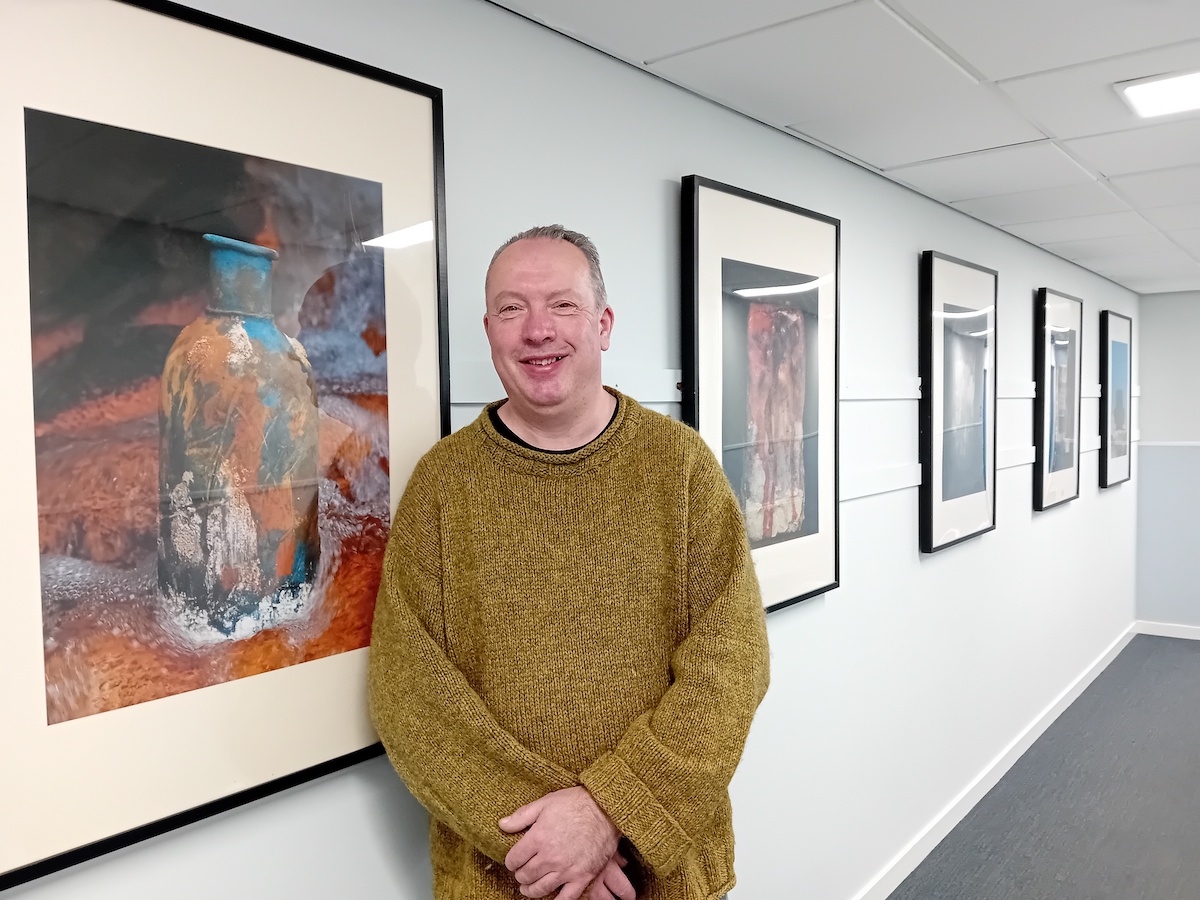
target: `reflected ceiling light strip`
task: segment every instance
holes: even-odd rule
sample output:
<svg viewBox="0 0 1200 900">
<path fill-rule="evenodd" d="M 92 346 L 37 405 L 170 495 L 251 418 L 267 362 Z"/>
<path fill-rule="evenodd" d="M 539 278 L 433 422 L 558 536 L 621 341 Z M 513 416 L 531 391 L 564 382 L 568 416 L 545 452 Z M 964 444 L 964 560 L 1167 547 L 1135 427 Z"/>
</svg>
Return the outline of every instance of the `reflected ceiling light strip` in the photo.
<svg viewBox="0 0 1200 900">
<path fill-rule="evenodd" d="M 977 317 L 990 313 L 994 308 L 993 304 L 978 310 L 970 310 L 963 312 L 948 312 L 940 310 L 934 312 L 934 318 L 953 319 L 965 319 Z"/>
<path fill-rule="evenodd" d="M 797 284 L 784 285 L 756 288 L 735 289 L 732 293 L 745 298 L 754 298 L 802 293 L 814 290 L 830 282 L 832 276 L 824 275 L 811 281 Z"/>
<path fill-rule="evenodd" d="M 1115 83 L 1114 88 L 1139 117 L 1152 117 L 1200 109 L 1200 71 L 1186 74 L 1153 77 Z"/>
<path fill-rule="evenodd" d="M 425 221 L 400 230 L 387 233 L 381 236 L 364 242 L 364 246 L 379 247 L 387 249 L 400 249 L 434 241 L 433 221 Z"/>
</svg>

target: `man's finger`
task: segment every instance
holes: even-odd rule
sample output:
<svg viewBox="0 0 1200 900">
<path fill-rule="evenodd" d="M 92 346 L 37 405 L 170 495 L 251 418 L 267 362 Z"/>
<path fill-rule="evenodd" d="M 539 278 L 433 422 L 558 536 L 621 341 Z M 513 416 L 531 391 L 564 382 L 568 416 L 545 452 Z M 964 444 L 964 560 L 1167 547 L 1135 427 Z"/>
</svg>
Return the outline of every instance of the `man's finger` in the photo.
<svg viewBox="0 0 1200 900">
<path fill-rule="evenodd" d="M 518 884 L 533 884 L 551 872 L 553 868 L 546 854 L 539 853 L 523 865 L 516 869 L 513 873 Z"/>
<path fill-rule="evenodd" d="M 530 840 L 528 834 L 518 841 L 505 857 L 505 866 L 511 872 L 515 872 L 527 863 L 536 855 L 537 849 L 535 842 Z"/>
<path fill-rule="evenodd" d="M 585 879 L 580 881 L 570 882 L 564 885 L 561 890 L 556 896 L 555 900 L 579 900 L 588 887 L 588 883 Z"/>
<path fill-rule="evenodd" d="M 540 809 L 540 800 L 522 806 L 507 816 L 500 819 L 498 823 L 501 830 L 507 833 L 515 833 L 527 829 L 537 820 Z"/>
<path fill-rule="evenodd" d="M 539 898 L 548 896 L 565 883 L 563 877 L 556 872 L 551 872 L 532 884 L 521 886 L 520 891 L 523 896 L 531 898 Z M 564 894 L 560 893 L 560 899 Z"/>
<path fill-rule="evenodd" d="M 620 900 L 636 900 L 636 893 L 629 879 L 621 869 L 615 866 L 608 866 L 603 875 L 603 885 Z"/>
</svg>

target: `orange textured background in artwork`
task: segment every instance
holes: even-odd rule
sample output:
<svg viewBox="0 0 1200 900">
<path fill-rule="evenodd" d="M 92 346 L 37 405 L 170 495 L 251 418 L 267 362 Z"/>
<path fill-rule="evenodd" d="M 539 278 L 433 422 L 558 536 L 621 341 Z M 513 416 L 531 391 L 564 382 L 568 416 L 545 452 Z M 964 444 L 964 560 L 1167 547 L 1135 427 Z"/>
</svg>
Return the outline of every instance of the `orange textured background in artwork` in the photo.
<svg viewBox="0 0 1200 900">
<path fill-rule="evenodd" d="M 158 498 L 157 469 L 158 437 L 156 428 L 146 427 L 112 429 L 105 438 L 84 439 L 47 446 L 37 456 L 37 475 L 39 490 L 39 528 L 41 552 L 127 566 L 133 565 L 137 555 L 155 547 Z"/>
<path fill-rule="evenodd" d="M 322 557 L 331 554 L 325 567 L 324 598 L 309 622 L 262 631 L 253 637 L 206 646 L 181 646 L 159 624 L 152 589 L 115 602 L 85 600 L 59 611 L 45 654 L 48 723 L 53 723 L 123 707 L 368 646 L 388 527 L 385 517 L 333 511 L 322 505 L 321 516 L 340 515 L 337 546 L 322 542 Z M 39 471 L 39 500 L 44 503 L 43 486 L 96 486 L 79 494 L 76 517 L 87 502 L 95 504 L 96 514 L 76 525 L 43 523 L 43 544 L 57 533 L 57 543 L 42 550 L 58 556 L 75 555 L 98 562 L 131 565 L 153 550 L 157 536 L 157 426 L 142 421 L 139 434 L 120 445 L 109 428 L 103 447 L 77 444 L 60 458 L 42 453 L 38 466 L 58 466 L 54 473 Z M 322 467 L 344 497 L 364 466 L 387 467 L 387 451 L 339 420 L 323 415 L 320 433 Z M 102 483 L 114 473 L 138 487 L 127 504 L 113 504 Z M 381 420 L 379 433 L 386 434 L 386 397 L 353 397 L 355 404 Z M 72 532 L 89 542 L 83 553 L 74 554 L 68 541 Z M 120 517 L 136 509 L 137 521 L 126 521 Z M 56 495 L 55 503 L 70 504 L 68 494 Z M 81 470 L 66 478 L 69 467 L 79 465 Z M 141 577 L 155 578 L 151 570 Z"/>
<path fill-rule="evenodd" d="M 84 329 L 82 323 L 76 319 L 54 329 L 33 335 L 31 345 L 32 364 L 36 366 L 60 351 L 77 345 L 84 339 Z"/>
<path fill-rule="evenodd" d="M 143 381 L 128 391 L 85 402 L 63 412 L 48 422 L 35 423 L 35 437 L 41 437 L 56 434 L 80 434 L 101 426 L 130 421 L 149 416 L 156 417 L 159 405 L 159 379 L 154 378 Z"/>
</svg>

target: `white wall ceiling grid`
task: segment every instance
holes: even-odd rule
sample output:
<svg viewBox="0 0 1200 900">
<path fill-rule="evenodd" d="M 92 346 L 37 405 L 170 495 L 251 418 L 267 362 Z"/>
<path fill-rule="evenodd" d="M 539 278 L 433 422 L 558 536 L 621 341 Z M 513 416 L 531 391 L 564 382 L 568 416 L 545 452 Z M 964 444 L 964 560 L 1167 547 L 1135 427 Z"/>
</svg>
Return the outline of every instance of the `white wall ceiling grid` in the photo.
<svg viewBox="0 0 1200 900">
<path fill-rule="evenodd" d="M 736 5 L 719 0 L 495 0 L 498 4 L 740 112 L 793 134 L 1082 265 L 1140 293 L 1200 289 L 1200 112 L 1140 120 L 1117 95 L 1113 83 L 1151 75 L 1200 70 L 1200 3 L 1195 0 L 744 0 Z"/>
</svg>

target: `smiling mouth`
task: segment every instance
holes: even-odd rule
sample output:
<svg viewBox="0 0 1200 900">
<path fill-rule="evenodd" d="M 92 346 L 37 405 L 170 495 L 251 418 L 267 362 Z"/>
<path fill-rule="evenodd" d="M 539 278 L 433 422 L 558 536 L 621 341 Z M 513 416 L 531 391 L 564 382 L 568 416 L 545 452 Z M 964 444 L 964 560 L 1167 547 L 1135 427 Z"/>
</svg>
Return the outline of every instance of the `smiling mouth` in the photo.
<svg viewBox="0 0 1200 900">
<path fill-rule="evenodd" d="M 527 359 L 522 361 L 525 365 L 529 365 L 537 367 L 545 367 L 563 359 L 563 356 L 554 356 L 532 359 Z"/>
</svg>

